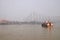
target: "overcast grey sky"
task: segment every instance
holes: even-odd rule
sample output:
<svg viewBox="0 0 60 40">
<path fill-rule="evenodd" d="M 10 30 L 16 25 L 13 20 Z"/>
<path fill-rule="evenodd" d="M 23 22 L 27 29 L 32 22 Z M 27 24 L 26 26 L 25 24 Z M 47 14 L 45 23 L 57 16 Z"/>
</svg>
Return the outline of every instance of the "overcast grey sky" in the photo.
<svg viewBox="0 0 60 40">
<path fill-rule="evenodd" d="M 29 15 L 33 13 L 34 11 L 37 15 L 38 14 L 41 16 L 60 16 L 60 0 L 0 0 L 0 18 L 11 20 L 18 20 L 16 21 L 20 20 L 18 21 L 24 21 L 22 20 L 28 17 L 28 15 Z"/>
</svg>

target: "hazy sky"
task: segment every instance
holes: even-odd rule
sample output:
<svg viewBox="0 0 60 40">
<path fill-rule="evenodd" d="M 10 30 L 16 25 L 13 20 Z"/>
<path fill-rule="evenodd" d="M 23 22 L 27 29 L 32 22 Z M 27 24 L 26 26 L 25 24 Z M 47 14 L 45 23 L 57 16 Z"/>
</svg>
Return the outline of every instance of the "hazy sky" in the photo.
<svg viewBox="0 0 60 40">
<path fill-rule="evenodd" d="M 35 13 L 41 16 L 60 16 L 60 0 L 0 0 L 0 18 L 11 20 L 24 21 L 22 20 L 26 18 L 33 13 Z"/>
</svg>

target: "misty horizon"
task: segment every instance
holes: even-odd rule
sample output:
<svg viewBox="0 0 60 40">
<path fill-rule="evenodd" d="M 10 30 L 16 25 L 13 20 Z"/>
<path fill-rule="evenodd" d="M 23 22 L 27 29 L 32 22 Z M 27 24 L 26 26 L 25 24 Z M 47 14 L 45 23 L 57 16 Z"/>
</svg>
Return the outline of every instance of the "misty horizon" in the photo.
<svg viewBox="0 0 60 40">
<path fill-rule="evenodd" d="M 59 20 L 58 16 L 60 16 L 60 0 L 0 0 L 0 19 L 5 19 L 13 21 L 24 21 L 33 19 L 34 20 L 39 19 L 40 20 L 41 19 L 42 20 L 43 19 L 44 21 L 46 16 L 46 20 L 47 18 L 49 20 L 48 16 L 49 17 L 52 17 L 49 19 L 53 18 L 57 17 Z M 32 15 L 34 12 L 34 16 L 32 17 L 31 13 Z M 35 19 L 34 18 L 35 16 Z M 40 18 L 38 18 L 38 17 L 39 17 Z M 42 16 L 42 19 L 41 18 Z"/>
</svg>

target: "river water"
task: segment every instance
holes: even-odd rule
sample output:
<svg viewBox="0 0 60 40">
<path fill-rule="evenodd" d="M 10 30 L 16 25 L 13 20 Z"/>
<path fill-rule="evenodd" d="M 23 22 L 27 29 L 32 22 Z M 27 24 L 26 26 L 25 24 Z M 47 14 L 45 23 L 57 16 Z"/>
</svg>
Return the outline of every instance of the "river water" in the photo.
<svg viewBox="0 0 60 40">
<path fill-rule="evenodd" d="M 60 40 L 60 24 L 58 23 L 54 24 L 54 25 L 51 29 L 47 28 L 44 28 L 40 26 L 42 25 L 32 24 L 28 24 L 16 25 L 0 25 L 0 40 Z"/>
</svg>

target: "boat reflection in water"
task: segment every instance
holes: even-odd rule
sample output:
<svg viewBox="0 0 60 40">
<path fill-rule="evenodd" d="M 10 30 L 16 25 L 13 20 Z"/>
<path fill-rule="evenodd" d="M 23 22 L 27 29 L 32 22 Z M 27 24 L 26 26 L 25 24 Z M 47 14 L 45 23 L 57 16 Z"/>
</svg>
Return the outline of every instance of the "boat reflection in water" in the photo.
<svg viewBox="0 0 60 40">
<path fill-rule="evenodd" d="M 42 27 L 49 29 L 47 30 L 50 31 L 51 31 L 51 29 L 53 26 L 52 22 L 48 21 L 46 21 L 42 23 Z"/>
</svg>

